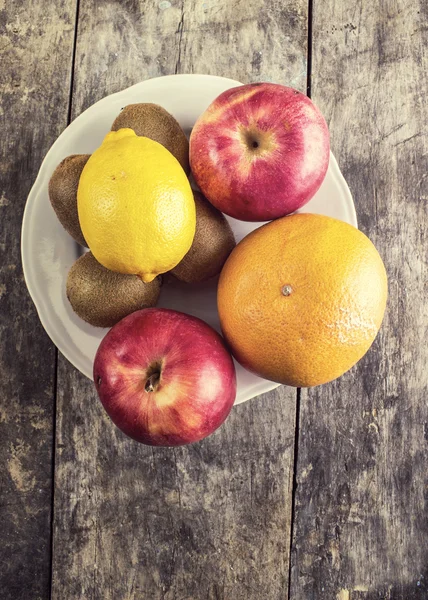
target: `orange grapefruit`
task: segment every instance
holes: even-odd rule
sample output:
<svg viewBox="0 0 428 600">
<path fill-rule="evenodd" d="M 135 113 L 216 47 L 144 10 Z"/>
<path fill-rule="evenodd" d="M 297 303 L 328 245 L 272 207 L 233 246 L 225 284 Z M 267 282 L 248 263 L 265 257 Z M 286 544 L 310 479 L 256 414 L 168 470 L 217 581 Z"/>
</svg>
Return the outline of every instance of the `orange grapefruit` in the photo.
<svg viewBox="0 0 428 600">
<path fill-rule="evenodd" d="M 232 252 L 221 273 L 218 289 L 218 308 L 222 330 L 236 359 L 249 370 L 267 379 L 294 386 L 307 387 L 319 385 L 335 379 L 351 368 L 367 351 L 376 337 L 384 315 L 387 295 L 387 277 L 382 260 L 374 245 L 361 231 L 346 223 L 329 217 L 312 214 L 295 214 L 271 222 L 254 231 L 241 241 Z"/>
</svg>

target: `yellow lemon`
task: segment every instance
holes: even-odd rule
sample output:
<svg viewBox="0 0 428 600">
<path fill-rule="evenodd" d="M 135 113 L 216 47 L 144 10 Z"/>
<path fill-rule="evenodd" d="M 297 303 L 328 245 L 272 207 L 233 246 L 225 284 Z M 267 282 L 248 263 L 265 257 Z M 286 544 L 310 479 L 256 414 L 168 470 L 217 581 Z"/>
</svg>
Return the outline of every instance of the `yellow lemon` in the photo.
<svg viewBox="0 0 428 600">
<path fill-rule="evenodd" d="M 186 175 L 176 158 L 160 144 L 147 138 L 138 136 L 130 128 L 108 133 L 102 144 L 90 157 L 81 174 L 78 190 L 78 212 L 81 229 L 90 249 L 97 260 L 106 268 L 121 273 L 139 275 L 143 281 L 150 282 L 159 274 L 174 268 L 190 249 L 194 237 L 196 222 L 195 205 L 191 188 Z"/>
</svg>

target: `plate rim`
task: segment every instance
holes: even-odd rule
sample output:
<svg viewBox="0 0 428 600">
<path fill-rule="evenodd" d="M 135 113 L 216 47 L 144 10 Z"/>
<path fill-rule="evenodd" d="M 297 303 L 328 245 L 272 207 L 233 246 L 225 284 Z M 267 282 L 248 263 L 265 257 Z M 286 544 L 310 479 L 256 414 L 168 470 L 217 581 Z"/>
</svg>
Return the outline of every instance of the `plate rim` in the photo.
<svg viewBox="0 0 428 600">
<path fill-rule="evenodd" d="M 51 326 L 51 322 L 45 299 L 39 293 L 26 257 L 27 250 L 31 245 L 26 243 L 31 237 L 31 230 L 30 226 L 35 208 L 35 200 L 41 188 L 43 188 L 49 175 L 47 166 L 50 161 L 55 149 L 73 126 L 76 120 L 96 110 L 96 107 L 112 99 L 117 98 L 133 89 L 143 86 L 152 85 L 158 81 L 194 79 L 201 78 L 209 79 L 210 81 L 219 80 L 223 83 L 228 82 L 234 87 L 244 84 L 236 80 L 222 76 L 194 73 L 196 74 L 174 74 L 150 78 L 136 83 L 123 89 L 103 97 L 88 107 L 69 123 L 52 144 L 41 162 L 36 178 L 27 196 L 23 213 L 20 239 L 21 251 L 21 262 L 25 281 L 28 292 L 36 309 L 38 317 L 46 333 L 59 352 L 82 374 L 93 381 L 92 372 L 88 373 L 85 367 L 80 363 L 79 358 L 69 353 L 67 348 L 63 349 L 55 327 Z M 330 153 L 330 165 L 334 176 L 348 202 L 347 207 L 350 219 L 355 227 L 358 227 L 355 205 L 348 185 L 331 150 Z M 239 398 L 234 404 L 239 404 L 267 392 L 279 387 L 279 383 L 263 380 L 253 388 L 250 393 Z M 259 386 L 263 388 L 259 390 Z"/>
</svg>

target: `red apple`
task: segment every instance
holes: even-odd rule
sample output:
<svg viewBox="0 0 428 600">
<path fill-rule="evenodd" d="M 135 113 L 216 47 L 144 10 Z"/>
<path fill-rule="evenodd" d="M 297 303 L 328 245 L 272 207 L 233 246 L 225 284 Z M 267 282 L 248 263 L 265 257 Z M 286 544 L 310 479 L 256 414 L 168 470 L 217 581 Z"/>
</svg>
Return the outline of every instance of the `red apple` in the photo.
<svg viewBox="0 0 428 600">
<path fill-rule="evenodd" d="M 330 148 L 328 127 L 322 114 L 309 98 L 295 89 L 272 83 L 255 83 L 232 88 L 222 93 L 197 120 L 190 137 L 190 162 L 193 175 L 202 192 L 217 209 L 235 218 L 248 221 L 265 221 L 275 219 L 294 212 L 308 202 L 319 188 L 327 172 Z"/>
<path fill-rule="evenodd" d="M 94 381 L 101 402 L 114 423 L 126 434 L 139 442 L 156 446 L 175 446 L 195 442 L 209 435 L 223 423 L 232 408 L 236 394 L 236 377 L 234 363 L 220 335 L 200 319 L 172 310 L 152 308 L 140 310 L 126 317 L 114 326 L 103 339 L 95 357 L 94 368 Z"/>
</svg>

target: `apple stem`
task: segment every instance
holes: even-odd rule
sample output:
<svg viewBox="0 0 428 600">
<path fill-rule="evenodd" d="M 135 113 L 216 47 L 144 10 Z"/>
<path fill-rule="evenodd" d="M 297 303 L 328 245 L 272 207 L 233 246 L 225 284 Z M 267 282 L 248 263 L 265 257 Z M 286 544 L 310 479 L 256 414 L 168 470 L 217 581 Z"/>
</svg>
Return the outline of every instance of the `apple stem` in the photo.
<svg viewBox="0 0 428 600">
<path fill-rule="evenodd" d="M 145 391 L 148 392 L 154 392 L 156 389 L 160 379 L 160 373 L 158 372 L 154 372 L 147 380 L 145 386 Z"/>
</svg>

